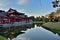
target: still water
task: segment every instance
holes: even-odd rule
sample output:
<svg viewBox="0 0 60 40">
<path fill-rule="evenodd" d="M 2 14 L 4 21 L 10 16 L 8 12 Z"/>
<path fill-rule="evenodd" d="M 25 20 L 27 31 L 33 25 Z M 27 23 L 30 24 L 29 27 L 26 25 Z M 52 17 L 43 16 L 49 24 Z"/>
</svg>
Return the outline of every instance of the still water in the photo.
<svg viewBox="0 0 60 40">
<path fill-rule="evenodd" d="M 2 36 L 3 35 L 8 38 L 7 39 L 11 38 L 9 39 L 13 40 L 60 40 L 60 35 L 59 37 L 60 33 L 60 30 L 54 30 L 52 29 L 50 30 L 42 27 L 41 24 L 32 24 L 30 25 L 26 25 L 17 27 L 13 27 L 8 29 L 8 28 L 4 30 L 3 30 L 2 34 L 3 32 Z"/>
</svg>

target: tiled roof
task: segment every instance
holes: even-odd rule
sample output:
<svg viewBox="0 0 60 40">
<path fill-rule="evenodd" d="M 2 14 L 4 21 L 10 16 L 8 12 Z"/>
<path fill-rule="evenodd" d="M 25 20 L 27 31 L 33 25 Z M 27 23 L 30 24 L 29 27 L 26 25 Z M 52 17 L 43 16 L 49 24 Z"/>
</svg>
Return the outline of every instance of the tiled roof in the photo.
<svg viewBox="0 0 60 40">
<path fill-rule="evenodd" d="M 0 12 L 0 16 L 6 16 L 8 14 L 5 12 Z"/>
</svg>

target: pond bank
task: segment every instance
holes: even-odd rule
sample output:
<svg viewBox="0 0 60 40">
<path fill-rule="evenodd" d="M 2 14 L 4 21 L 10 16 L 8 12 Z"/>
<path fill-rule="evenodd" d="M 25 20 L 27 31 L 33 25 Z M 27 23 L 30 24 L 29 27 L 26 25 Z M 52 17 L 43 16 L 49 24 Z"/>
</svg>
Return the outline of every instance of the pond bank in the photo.
<svg viewBox="0 0 60 40">
<path fill-rule="evenodd" d="M 48 23 L 44 23 L 42 26 L 46 28 L 57 30 L 60 30 L 60 22 L 46 22 Z"/>
<path fill-rule="evenodd" d="M 44 23 L 46 22 L 40 21 L 33 21 L 33 23 Z"/>
</svg>

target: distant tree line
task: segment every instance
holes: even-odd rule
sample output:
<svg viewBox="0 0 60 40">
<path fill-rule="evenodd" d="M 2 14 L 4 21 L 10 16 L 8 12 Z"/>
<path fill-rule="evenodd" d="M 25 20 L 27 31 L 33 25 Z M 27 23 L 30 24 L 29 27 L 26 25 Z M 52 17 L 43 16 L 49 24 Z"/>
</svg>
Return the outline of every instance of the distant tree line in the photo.
<svg viewBox="0 0 60 40">
<path fill-rule="evenodd" d="M 43 16 L 40 17 L 40 16 L 37 17 L 31 16 L 29 18 L 34 21 L 41 21 L 48 22 L 49 20 L 49 19 Z"/>
<path fill-rule="evenodd" d="M 51 12 L 51 13 L 46 16 L 48 17 L 44 16 L 37 16 L 39 17 L 30 16 L 29 18 L 34 21 L 39 21 L 50 22 L 60 22 L 60 9 L 58 9 L 54 12 Z"/>
</svg>

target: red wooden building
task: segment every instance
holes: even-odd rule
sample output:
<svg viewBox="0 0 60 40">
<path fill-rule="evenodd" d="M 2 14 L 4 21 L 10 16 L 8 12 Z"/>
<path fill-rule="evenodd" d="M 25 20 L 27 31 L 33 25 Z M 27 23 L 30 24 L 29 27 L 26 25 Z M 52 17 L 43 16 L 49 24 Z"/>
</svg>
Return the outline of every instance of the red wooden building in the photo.
<svg viewBox="0 0 60 40">
<path fill-rule="evenodd" d="M 10 8 L 7 12 L 0 10 L 0 24 L 7 24 L 13 22 L 23 22 L 24 21 L 29 22 L 30 19 L 27 17 L 28 16 L 23 13 L 18 12 L 15 10 Z"/>
</svg>

